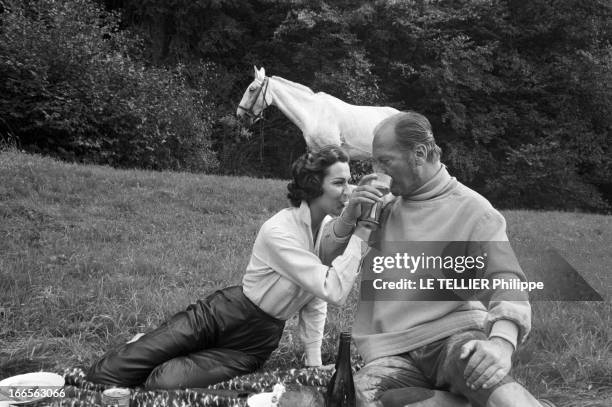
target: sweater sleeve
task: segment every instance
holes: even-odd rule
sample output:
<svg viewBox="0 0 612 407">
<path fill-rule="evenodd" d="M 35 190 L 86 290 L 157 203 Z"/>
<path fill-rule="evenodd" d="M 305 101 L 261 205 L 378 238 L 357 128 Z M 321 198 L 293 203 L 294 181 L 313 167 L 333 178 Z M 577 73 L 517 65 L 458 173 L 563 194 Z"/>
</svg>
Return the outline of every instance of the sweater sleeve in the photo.
<svg viewBox="0 0 612 407">
<path fill-rule="evenodd" d="M 300 310 L 298 328 L 298 334 L 304 346 L 305 362 L 305 366 L 321 366 L 321 348 L 327 309 L 327 303 L 322 299 L 315 297 Z"/>
<path fill-rule="evenodd" d="M 485 322 L 485 332 L 492 336 L 497 336 L 508 340 L 516 347 L 517 343 L 523 343 L 531 328 L 531 309 L 526 291 L 497 288 L 488 293 L 483 299 L 488 305 L 488 312 Z M 504 217 L 492 207 L 480 219 L 474 232 L 473 241 L 478 241 L 482 246 L 482 250 L 487 256 L 487 265 L 484 277 L 490 279 L 501 279 L 505 281 L 518 280 L 525 281 L 526 278 L 510 245 L 506 232 L 506 223 Z"/>
<path fill-rule="evenodd" d="M 324 265 L 318 256 L 306 248 L 296 237 L 280 227 L 274 227 L 265 234 L 262 243 L 267 249 L 263 251 L 267 257 L 266 263 L 279 274 L 316 296 L 336 305 L 342 305 L 346 300 L 359 271 L 359 264 L 361 259 L 363 240 L 356 235 L 352 235 L 342 255 L 335 258 L 331 263 L 331 267 Z"/>
</svg>

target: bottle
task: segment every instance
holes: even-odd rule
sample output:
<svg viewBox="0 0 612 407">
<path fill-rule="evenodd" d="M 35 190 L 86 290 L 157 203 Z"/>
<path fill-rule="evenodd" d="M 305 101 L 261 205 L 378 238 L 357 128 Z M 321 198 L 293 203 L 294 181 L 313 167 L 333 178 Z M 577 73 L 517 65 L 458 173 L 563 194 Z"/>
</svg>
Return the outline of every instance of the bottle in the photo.
<svg viewBox="0 0 612 407">
<path fill-rule="evenodd" d="M 348 332 L 342 332 L 340 335 L 340 341 L 338 355 L 336 361 L 336 369 L 327 387 L 326 403 L 326 407 L 356 407 L 355 394 L 355 390 L 350 360 L 350 348 L 351 334 Z"/>
</svg>

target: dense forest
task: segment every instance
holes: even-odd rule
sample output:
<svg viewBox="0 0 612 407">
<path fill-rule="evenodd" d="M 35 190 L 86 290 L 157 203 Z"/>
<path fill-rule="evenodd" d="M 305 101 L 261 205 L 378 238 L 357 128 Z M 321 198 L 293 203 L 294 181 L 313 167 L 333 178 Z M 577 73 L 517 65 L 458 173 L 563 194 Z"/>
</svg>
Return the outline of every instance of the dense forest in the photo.
<svg viewBox="0 0 612 407">
<path fill-rule="evenodd" d="M 235 119 L 236 106 L 252 77 L 253 65 L 264 66 L 268 74 L 280 76 L 356 104 L 385 105 L 422 112 L 430 119 L 445 162 L 453 175 L 503 208 L 563 209 L 608 212 L 612 206 L 612 4 L 609 0 L 331 0 L 0 0 L 0 134 L 3 144 L 79 162 L 160 170 L 165 169 L 270 177 L 288 177 L 289 163 L 306 149 L 299 130 L 275 108 L 268 108 L 264 122 L 245 129 Z"/>
</svg>

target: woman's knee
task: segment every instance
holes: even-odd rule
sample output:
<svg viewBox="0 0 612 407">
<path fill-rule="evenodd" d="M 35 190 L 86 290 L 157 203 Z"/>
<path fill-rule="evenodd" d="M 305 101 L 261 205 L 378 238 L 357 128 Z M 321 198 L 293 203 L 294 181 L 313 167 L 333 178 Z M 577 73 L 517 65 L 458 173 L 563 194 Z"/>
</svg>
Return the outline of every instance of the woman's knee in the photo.
<svg viewBox="0 0 612 407">
<path fill-rule="evenodd" d="M 215 348 L 217 349 L 208 349 L 185 356 L 172 359 L 156 367 L 150 374 L 145 383 L 145 387 L 151 389 L 172 389 L 192 387 L 204 387 L 255 371 L 260 365 L 259 359 L 241 352 L 230 349 Z"/>
</svg>

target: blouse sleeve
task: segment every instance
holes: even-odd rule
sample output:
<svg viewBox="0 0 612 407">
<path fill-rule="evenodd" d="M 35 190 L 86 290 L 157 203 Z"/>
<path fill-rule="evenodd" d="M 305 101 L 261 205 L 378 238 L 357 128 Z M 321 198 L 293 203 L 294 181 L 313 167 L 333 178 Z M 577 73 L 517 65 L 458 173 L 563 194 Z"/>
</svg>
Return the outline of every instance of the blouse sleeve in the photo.
<svg viewBox="0 0 612 407">
<path fill-rule="evenodd" d="M 318 256 L 306 248 L 302 242 L 295 236 L 278 227 L 272 227 L 263 236 L 262 243 L 266 249 L 262 251 L 267 256 L 266 263 L 275 271 L 314 295 L 333 304 L 340 305 L 344 303 L 350 292 L 353 284 L 358 274 L 364 241 L 356 235 L 351 236 L 344 252 L 333 260 L 329 266 L 324 265 Z"/>
<path fill-rule="evenodd" d="M 327 303 L 322 299 L 315 297 L 299 311 L 298 334 L 304 346 L 305 362 L 306 366 L 319 366 L 322 364 L 321 357 L 321 348 L 327 309 Z"/>
</svg>

